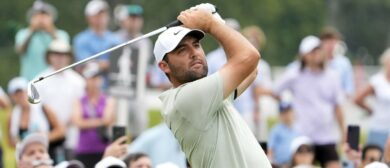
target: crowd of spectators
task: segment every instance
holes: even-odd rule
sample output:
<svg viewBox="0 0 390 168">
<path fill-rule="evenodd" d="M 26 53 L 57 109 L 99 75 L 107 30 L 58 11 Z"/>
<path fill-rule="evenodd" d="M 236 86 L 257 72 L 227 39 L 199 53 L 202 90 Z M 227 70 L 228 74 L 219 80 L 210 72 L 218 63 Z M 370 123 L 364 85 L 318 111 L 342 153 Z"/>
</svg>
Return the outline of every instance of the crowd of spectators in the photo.
<svg viewBox="0 0 390 168">
<path fill-rule="evenodd" d="M 39 104 L 29 104 L 27 96 L 28 81 L 50 73 L 126 41 L 142 36 L 144 8 L 136 4 L 123 4 L 112 9 L 105 0 L 91 0 L 86 4 L 84 12 L 88 27 L 74 37 L 70 37 L 66 31 L 56 27 L 57 9 L 48 3 L 37 0 L 27 12 L 28 26 L 18 31 L 15 38 L 15 47 L 20 59 L 20 75 L 9 81 L 6 93 L 0 86 L 0 109 L 10 112 L 8 133 L 2 133 L 2 137 L 9 137 L 10 146 L 15 147 L 17 166 L 21 168 L 44 167 L 68 168 L 73 167 L 95 167 L 162 168 L 183 168 L 190 167 L 177 141 L 164 122 L 147 130 L 149 116 L 144 102 L 146 89 L 151 88 L 162 91 L 170 88 L 169 79 L 155 66 L 152 54 L 152 43 L 150 39 L 145 39 L 52 77 L 37 85 L 43 102 Z M 233 103 L 260 143 L 262 110 L 259 100 L 263 97 L 272 97 L 278 102 L 279 110 L 278 123 L 271 127 L 267 142 L 262 145 L 274 167 L 323 167 L 327 168 L 354 167 L 387 167 L 390 162 L 390 141 L 389 137 L 390 107 L 390 49 L 385 50 L 380 59 L 382 69 L 371 77 L 367 86 L 359 90 L 355 88 L 352 64 L 346 55 L 347 48 L 342 35 L 335 28 L 326 27 L 318 36 L 310 35 L 303 37 L 297 51 L 297 59 L 288 65 L 281 78 L 273 82 L 270 65 L 263 58 L 258 65 L 258 73 L 255 82 Z M 349 146 L 347 136 L 347 124 L 344 117 L 344 106 L 347 101 L 353 101 L 370 115 L 370 121 L 367 141 L 357 151 Z M 237 20 L 231 18 L 225 19 L 227 25 L 240 32 L 261 52 L 266 46 L 266 35 L 260 27 L 253 25 L 242 28 Z M 223 48 L 220 46 L 207 54 L 209 74 L 217 72 L 227 61 Z M 117 139 L 112 139 L 113 135 L 112 126 L 119 125 L 126 127 L 126 135 Z M 113 31 L 108 28 L 111 21 L 111 12 L 119 29 Z M 375 103 L 369 105 L 366 100 L 370 96 L 375 99 Z M 4 161 L 0 147 L 0 168 Z M 292 94 L 292 99 L 286 99 L 285 93 Z"/>
</svg>

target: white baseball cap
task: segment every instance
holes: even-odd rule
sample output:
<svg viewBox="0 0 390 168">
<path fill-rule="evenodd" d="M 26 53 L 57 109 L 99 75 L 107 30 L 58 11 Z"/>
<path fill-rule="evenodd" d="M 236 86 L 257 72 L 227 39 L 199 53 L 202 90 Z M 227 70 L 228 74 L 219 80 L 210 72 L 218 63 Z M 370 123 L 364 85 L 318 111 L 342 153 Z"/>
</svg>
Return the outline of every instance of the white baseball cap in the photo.
<svg viewBox="0 0 390 168">
<path fill-rule="evenodd" d="M 298 150 L 300 146 L 305 145 L 312 145 L 312 142 L 308 137 L 304 136 L 301 136 L 294 138 L 292 142 L 291 141 L 290 150 L 293 155 Z"/>
<path fill-rule="evenodd" d="M 55 166 L 54 168 L 85 168 L 84 164 L 81 162 L 77 160 L 73 160 L 69 161 L 64 161 Z"/>
<path fill-rule="evenodd" d="M 12 79 L 8 84 L 8 93 L 10 94 L 14 94 L 16 91 L 21 90 L 26 90 L 28 85 L 28 81 L 22 77 L 16 77 Z"/>
<path fill-rule="evenodd" d="M 96 77 L 94 76 L 100 75 L 101 72 L 99 66 L 97 62 L 91 62 L 87 64 L 86 65 L 83 71 L 82 70 L 82 74 L 85 78 L 89 79 L 88 78 Z"/>
<path fill-rule="evenodd" d="M 199 40 L 203 38 L 205 34 L 203 31 L 196 29 L 190 29 L 180 26 L 175 26 L 177 27 L 172 27 L 168 29 L 159 35 L 154 47 L 154 55 L 156 59 L 156 63 L 162 61 L 165 55 L 170 52 L 174 50 L 184 37 L 189 34 L 194 35 L 194 37 L 198 38 Z"/>
<path fill-rule="evenodd" d="M 164 162 L 166 163 L 159 164 L 155 167 L 158 168 L 178 168 L 180 167 L 175 164 L 171 162 Z"/>
<path fill-rule="evenodd" d="M 371 163 L 365 166 L 365 168 L 389 168 L 386 164 L 379 162 L 374 162 L 372 163 Z"/>
<path fill-rule="evenodd" d="M 302 56 L 307 54 L 314 50 L 316 48 L 320 46 L 321 42 L 319 38 L 315 36 L 311 35 L 309 36 L 308 36 L 303 39 L 302 40 L 299 47 L 299 54 Z"/>
<path fill-rule="evenodd" d="M 106 168 L 112 166 L 117 166 L 122 168 L 126 168 L 126 164 L 121 160 L 117 158 L 110 156 L 108 157 L 107 157 L 100 161 L 95 165 L 95 168 Z"/>
<path fill-rule="evenodd" d="M 55 40 L 54 40 L 50 43 L 48 48 L 48 52 L 54 52 L 65 53 L 69 53 L 71 52 L 71 48 L 70 44 L 62 40 L 57 39 Z"/>
<path fill-rule="evenodd" d="M 88 16 L 93 16 L 99 13 L 100 11 L 107 10 L 109 7 L 106 1 L 102 0 L 91 0 L 86 6 L 85 11 L 85 15 Z"/>
<path fill-rule="evenodd" d="M 30 133 L 32 134 L 28 134 L 21 142 L 16 145 L 16 150 L 15 152 L 17 161 L 19 161 L 20 160 L 23 153 L 27 146 L 33 143 L 38 143 L 42 144 L 45 148 L 46 149 L 48 149 L 48 138 L 45 134 L 39 133 Z"/>
</svg>

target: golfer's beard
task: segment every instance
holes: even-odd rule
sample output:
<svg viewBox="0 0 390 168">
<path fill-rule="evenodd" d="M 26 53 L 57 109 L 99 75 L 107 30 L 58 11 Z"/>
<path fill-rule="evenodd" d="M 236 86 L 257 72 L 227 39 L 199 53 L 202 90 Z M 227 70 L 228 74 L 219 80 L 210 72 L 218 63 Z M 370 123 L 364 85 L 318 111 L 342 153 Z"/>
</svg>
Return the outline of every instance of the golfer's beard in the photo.
<svg viewBox="0 0 390 168">
<path fill-rule="evenodd" d="M 185 83 L 191 82 L 202 78 L 206 76 L 207 76 L 208 72 L 208 67 L 207 65 L 203 65 L 202 72 L 198 72 L 190 70 L 186 71 L 184 71 L 176 67 L 172 66 L 170 67 L 173 68 L 172 75 L 176 80 L 182 84 Z"/>
</svg>

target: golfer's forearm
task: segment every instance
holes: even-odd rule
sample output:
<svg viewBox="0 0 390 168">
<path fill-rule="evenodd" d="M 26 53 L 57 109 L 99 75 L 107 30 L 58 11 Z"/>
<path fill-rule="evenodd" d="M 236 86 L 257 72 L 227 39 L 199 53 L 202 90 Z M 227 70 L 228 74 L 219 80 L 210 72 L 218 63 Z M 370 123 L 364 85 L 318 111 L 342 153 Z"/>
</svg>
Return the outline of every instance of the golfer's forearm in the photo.
<svg viewBox="0 0 390 168">
<path fill-rule="evenodd" d="M 260 58 L 260 54 L 259 53 L 248 40 L 244 37 L 238 32 L 220 22 L 214 22 L 210 29 L 210 33 L 223 47 L 225 51 L 228 61 L 228 62 L 232 61 L 242 63 L 244 63 L 246 67 L 250 68 L 251 69 L 250 73 L 254 70 L 257 65 Z"/>
<path fill-rule="evenodd" d="M 257 75 L 257 67 L 238 87 L 237 90 L 238 90 L 238 94 L 237 96 L 241 95 L 253 82 L 256 79 Z"/>
</svg>

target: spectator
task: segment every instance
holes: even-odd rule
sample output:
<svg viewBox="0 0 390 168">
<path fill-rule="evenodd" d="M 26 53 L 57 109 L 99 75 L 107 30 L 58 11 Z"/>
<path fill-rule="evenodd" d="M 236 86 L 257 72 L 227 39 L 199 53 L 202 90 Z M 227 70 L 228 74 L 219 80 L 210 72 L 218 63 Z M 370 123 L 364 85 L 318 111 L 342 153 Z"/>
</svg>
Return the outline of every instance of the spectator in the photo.
<svg viewBox="0 0 390 168">
<path fill-rule="evenodd" d="M 74 49 L 76 61 L 84 59 L 116 45 L 119 41 L 115 38 L 114 34 L 107 29 L 109 21 L 109 7 L 107 3 L 103 0 L 92 0 L 87 3 L 85 10 L 87 21 L 89 28 L 80 33 L 75 36 L 74 41 Z M 109 67 L 108 53 L 96 59 L 98 65 L 101 72 L 107 72 Z M 102 86 L 105 90 L 108 86 L 108 82 L 105 75 L 104 85 Z M 76 69 L 80 72 L 82 72 L 83 66 L 81 66 Z"/>
<path fill-rule="evenodd" d="M 355 88 L 354 81 L 354 76 L 353 69 L 352 65 L 350 61 L 345 55 L 346 49 L 347 51 L 346 45 L 342 40 L 342 35 L 334 28 L 330 27 L 326 27 L 321 34 L 320 37 L 325 55 L 331 69 L 335 70 L 338 74 L 340 78 L 342 88 L 344 92 L 347 96 L 353 96 Z"/>
<path fill-rule="evenodd" d="M 61 161 L 68 160 L 72 159 L 72 157 L 67 157 L 67 159 L 64 158 L 65 151 L 64 150 L 65 144 L 68 151 L 70 151 L 75 148 L 76 143 L 77 139 L 77 130 L 74 126 L 70 124 L 70 120 L 72 112 L 72 105 L 74 104 L 74 100 L 78 100 L 83 94 L 85 86 L 85 82 L 83 78 L 76 72 L 70 69 L 63 72 L 45 80 L 45 82 L 42 82 L 37 85 L 37 89 L 38 89 L 42 98 L 42 102 L 50 108 L 54 110 L 56 117 L 62 119 L 58 121 L 60 121 L 62 125 L 66 126 L 67 130 L 66 135 L 66 143 L 59 143 L 55 151 L 59 154 L 55 156 L 60 156 L 63 158 L 53 158 L 57 163 Z M 46 56 L 47 63 L 49 64 L 49 68 L 42 72 L 38 77 L 46 75 L 58 70 L 68 65 L 72 62 L 73 58 L 71 50 L 71 46 L 67 42 L 59 40 L 53 40 L 49 46 Z M 67 156 L 71 156 L 71 152 L 67 152 L 70 154 Z"/>
<path fill-rule="evenodd" d="M 126 104 L 128 108 L 120 108 L 118 113 L 122 118 L 127 119 L 120 124 L 128 124 L 129 130 L 133 137 L 137 137 L 141 132 L 145 130 L 148 124 L 148 113 L 144 102 L 145 98 L 146 76 L 148 69 L 148 63 L 151 58 L 151 48 L 152 48 L 150 39 L 146 38 L 124 47 L 121 53 L 110 58 L 111 65 L 110 68 L 110 94 L 118 99 L 118 103 L 120 102 Z M 138 5 L 126 5 L 122 7 L 122 9 L 125 15 L 120 18 L 121 24 L 121 29 L 114 34 L 123 42 L 128 41 L 143 35 L 141 31 L 143 27 L 143 8 Z"/>
<path fill-rule="evenodd" d="M 79 160 L 87 167 L 93 167 L 102 157 L 104 151 L 108 144 L 108 138 L 106 134 L 107 128 L 113 124 L 115 120 L 114 116 L 115 106 L 114 99 L 111 98 L 102 93 L 101 87 L 103 80 L 97 64 L 93 63 L 88 65 L 84 68 L 83 75 L 86 79 L 85 95 L 75 103 L 73 112 L 72 121 L 79 129 L 79 138 L 77 147 L 75 151 L 77 160 Z"/>
<path fill-rule="evenodd" d="M 25 89 L 27 88 L 27 81 L 21 77 L 17 77 L 12 79 L 9 83 L 8 87 L 8 91 L 15 105 L 12 111 L 10 130 L 11 143 L 14 144 L 19 141 L 24 139 L 28 134 L 35 132 L 42 132 L 48 134 L 49 144 L 49 153 L 52 157 L 56 157 L 55 152 L 57 144 L 64 139 L 65 131 L 64 127 L 58 120 L 53 110 L 47 106 L 43 104 L 30 104 L 27 100 L 27 94 Z"/>
<path fill-rule="evenodd" d="M 152 163 L 148 155 L 141 153 L 133 153 L 135 154 L 131 154 L 126 157 L 125 161 L 128 167 L 129 168 L 152 168 Z"/>
<path fill-rule="evenodd" d="M 355 99 L 355 103 L 362 108 L 367 111 L 368 114 L 372 115 L 370 119 L 369 130 L 367 144 L 375 144 L 379 146 L 384 149 L 386 141 L 389 136 L 389 132 L 390 128 L 389 124 L 390 120 L 390 114 L 388 111 L 390 108 L 390 61 L 390 49 L 387 49 L 382 55 L 380 59 L 380 63 L 382 64 L 382 70 L 370 78 L 369 85 L 357 93 Z M 375 104 L 371 107 L 365 103 L 366 97 L 373 95 L 375 99 Z"/>
<path fill-rule="evenodd" d="M 130 145 L 128 149 L 129 153 L 136 153 L 141 152 L 147 154 L 150 158 L 154 166 L 164 163 L 169 162 L 174 163 L 181 168 L 186 168 L 186 160 L 184 152 L 181 149 L 179 144 L 172 133 L 164 122 L 160 124 L 143 132 L 135 141 L 133 141 Z"/>
<path fill-rule="evenodd" d="M 28 80 L 32 80 L 36 75 L 46 69 L 47 65 L 45 61 L 45 53 L 50 42 L 54 39 L 60 39 L 68 42 L 69 38 L 68 34 L 64 31 L 56 28 L 54 22 L 57 18 L 57 13 L 55 8 L 51 5 L 47 3 L 40 1 L 35 1 L 33 5 L 27 13 L 27 19 L 29 23 L 29 27 L 19 30 L 16 35 L 15 44 L 16 50 L 20 57 L 20 66 L 21 64 L 20 75 Z"/>
<path fill-rule="evenodd" d="M 362 167 L 364 167 L 370 164 L 370 163 L 377 162 L 381 162 L 383 158 L 383 150 L 380 146 L 374 145 L 369 145 L 369 144 L 365 146 L 362 151 Z"/>
<path fill-rule="evenodd" d="M 17 144 L 15 154 L 16 154 L 17 166 L 19 168 L 53 168 L 52 163 L 53 165 L 53 162 L 50 157 L 48 153 L 48 138 L 44 134 L 38 133 L 34 133 L 27 135 L 22 141 Z"/>
<path fill-rule="evenodd" d="M 321 51 L 320 40 L 314 36 L 308 36 L 303 39 L 300 45 L 299 50 L 301 58 L 300 68 L 295 68 L 289 69 L 277 83 L 274 89 L 274 94 L 277 98 L 282 92 L 287 90 L 292 92 L 293 96 L 293 101 L 292 106 L 295 113 L 295 117 L 296 121 L 294 127 L 299 133 L 310 138 L 315 148 L 316 159 L 320 162 L 322 167 L 340 167 L 338 155 L 336 151 L 336 146 L 338 139 L 337 132 L 334 127 L 336 120 L 339 127 L 342 138 L 345 132 L 343 115 L 340 106 L 343 95 L 339 80 L 337 74 L 325 67 L 325 59 Z"/>
<path fill-rule="evenodd" d="M 310 139 L 306 137 L 302 136 L 300 137 L 298 137 L 293 140 L 290 147 L 290 150 L 292 154 L 292 158 L 291 167 L 294 168 L 314 168 L 315 166 L 313 165 L 314 159 L 314 149 Z"/>
<path fill-rule="evenodd" d="M 293 124 L 293 117 L 294 113 L 293 112 L 290 104 L 286 103 L 280 103 L 279 107 L 280 117 L 279 117 L 281 122 L 272 128 L 268 142 L 269 149 L 269 153 L 268 154 L 270 159 L 272 163 L 278 166 L 283 166 L 281 167 L 288 165 L 291 159 L 291 153 L 287 152 L 290 149 L 291 143 L 298 135 L 298 133 L 292 128 Z"/>
</svg>

